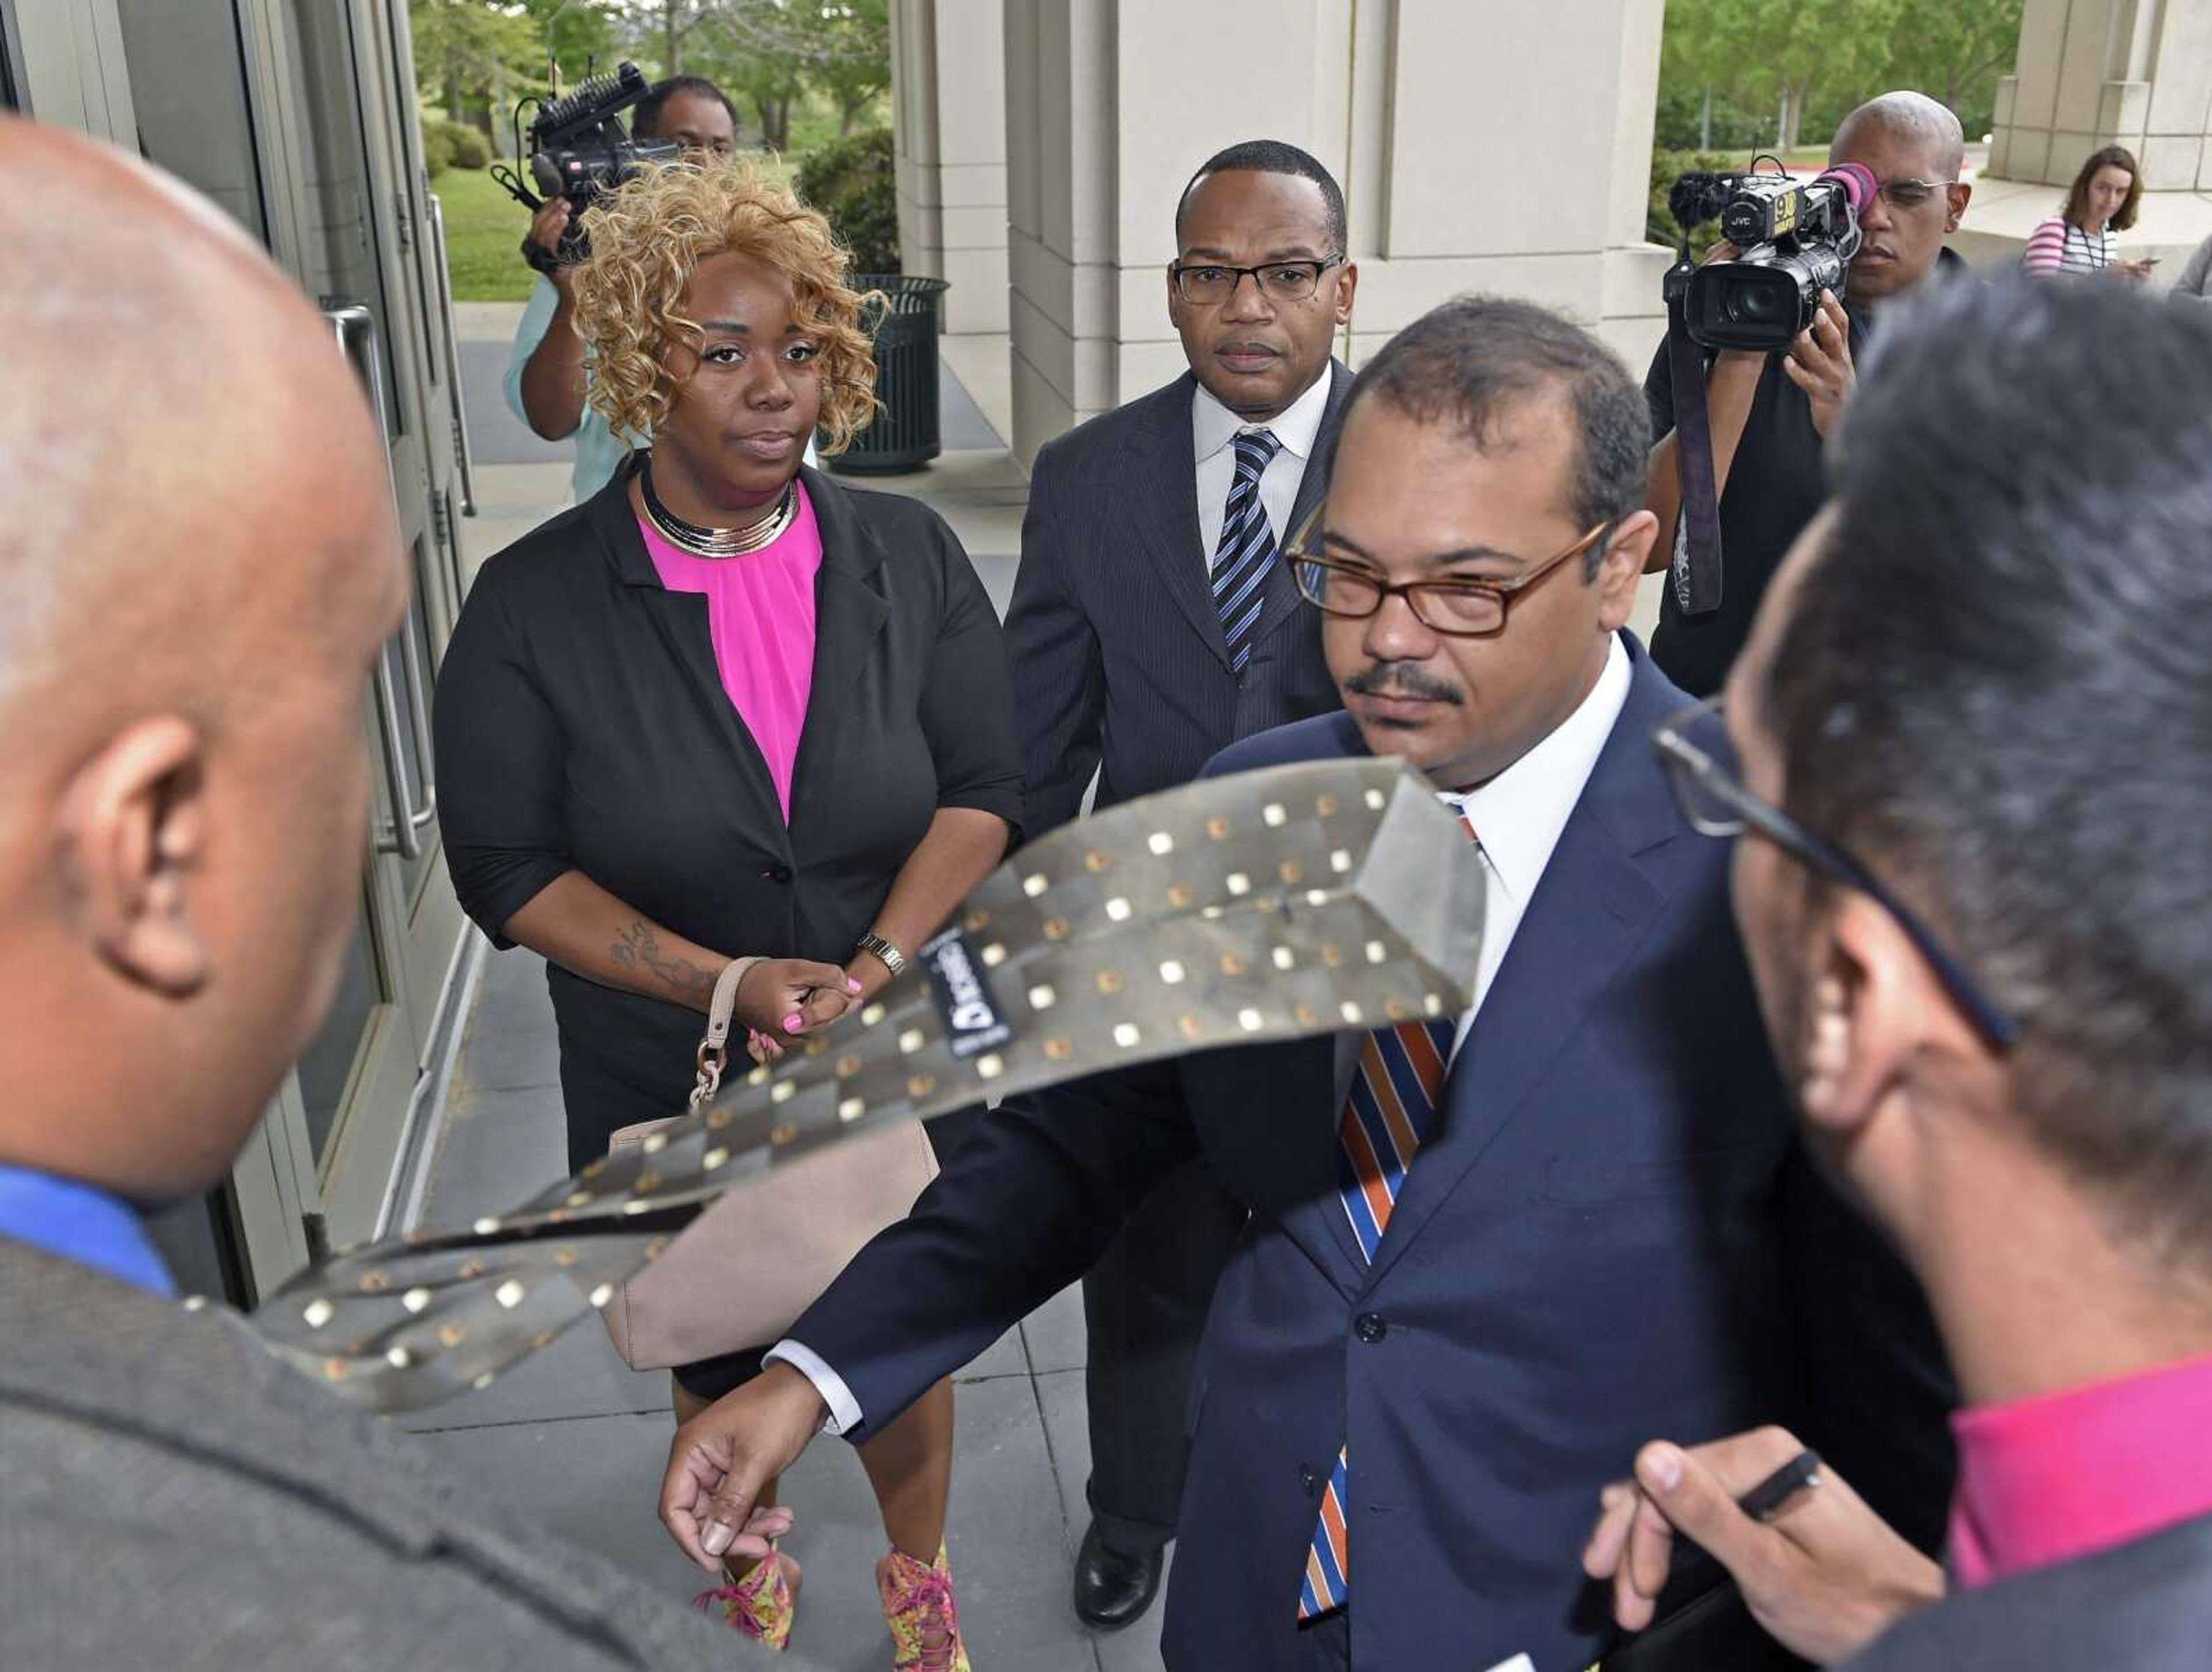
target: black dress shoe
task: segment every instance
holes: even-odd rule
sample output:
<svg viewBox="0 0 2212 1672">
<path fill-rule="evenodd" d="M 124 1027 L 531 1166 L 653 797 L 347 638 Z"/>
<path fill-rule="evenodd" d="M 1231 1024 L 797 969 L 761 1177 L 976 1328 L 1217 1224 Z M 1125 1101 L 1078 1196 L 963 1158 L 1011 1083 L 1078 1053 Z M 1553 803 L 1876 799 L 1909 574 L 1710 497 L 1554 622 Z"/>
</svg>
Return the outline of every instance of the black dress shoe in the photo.
<svg viewBox="0 0 2212 1672">
<path fill-rule="evenodd" d="M 1086 1530 L 1075 1563 L 1073 1590 L 1074 1610 L 1084 1623 L 1100 1629 L 1119 1629 L 1140 1617 L 1153 1602 L 1160 1583 L 1164 1565 L 1164 1551 L 1135 1555 L 1120 1551 L 1106 1542 L 1095 1523 Z"/>
</svg>

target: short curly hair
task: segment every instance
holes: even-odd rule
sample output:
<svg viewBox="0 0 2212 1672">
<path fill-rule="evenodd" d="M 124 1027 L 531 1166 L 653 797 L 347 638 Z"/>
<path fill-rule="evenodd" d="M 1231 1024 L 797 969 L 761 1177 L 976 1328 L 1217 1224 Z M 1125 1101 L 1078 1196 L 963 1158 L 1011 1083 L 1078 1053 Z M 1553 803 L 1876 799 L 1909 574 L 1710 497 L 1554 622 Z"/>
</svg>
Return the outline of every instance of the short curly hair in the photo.
<svg viewBox="0 0 2212 1672">
<path fill-rule="evenodd" d="M 651 167 L 586 210 L 580 223 L 590 246 L 573 280 L 576 328 L 586 344 L 588 403 L 620 437 L 652 436 L 665 423 L 680 386 L 667 369 L 672 349 L 696 346 L 703 333 L 679 311 L 682 295 L 700 263 L 719 254 L 736 252 L 783 274 L 793 284 L 794 321 L 818 339 L 823 452 L 840 452 L 871 421 L 877 409 L 872 346 L 861 322 L 870 298 L 849 288 L 850 257 L 823 216 L 781 186 L 763 180 L 744 161 L 704 163 L 686 161 Z"/>
</svg>

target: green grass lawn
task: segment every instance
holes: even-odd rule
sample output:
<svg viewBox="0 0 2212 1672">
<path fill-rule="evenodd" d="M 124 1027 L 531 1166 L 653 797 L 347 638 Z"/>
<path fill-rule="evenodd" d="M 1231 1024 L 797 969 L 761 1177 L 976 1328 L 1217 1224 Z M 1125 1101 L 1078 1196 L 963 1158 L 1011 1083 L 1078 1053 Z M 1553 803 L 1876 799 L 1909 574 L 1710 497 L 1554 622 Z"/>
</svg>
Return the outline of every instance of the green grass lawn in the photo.
<svg viewBox="0 0 2212 1672">
<path fill-rule="evenodd" d="M 529 297 L 535 276 L 520 255 L 520 246 L 530 223 L 531 215 L 486 173 L 454 167 L 434 178 L 431 187 L 442 204 L 453 295 L 456 301 L 524 301 Z M 750 160 L 765 178 L 785 184 L 795 169 L 795 161 L 762 153 Z"/>
<path fill-rule="evenodd" d="M 531 215 L 484 171 L 453 168 L 434 178 L 431 187 L 442 204 L 453 297 L 458 301 L 522 301 L 528 298 L 536 275 L 520 255 L 520 244 L 529 226 Z"/>
</svg>

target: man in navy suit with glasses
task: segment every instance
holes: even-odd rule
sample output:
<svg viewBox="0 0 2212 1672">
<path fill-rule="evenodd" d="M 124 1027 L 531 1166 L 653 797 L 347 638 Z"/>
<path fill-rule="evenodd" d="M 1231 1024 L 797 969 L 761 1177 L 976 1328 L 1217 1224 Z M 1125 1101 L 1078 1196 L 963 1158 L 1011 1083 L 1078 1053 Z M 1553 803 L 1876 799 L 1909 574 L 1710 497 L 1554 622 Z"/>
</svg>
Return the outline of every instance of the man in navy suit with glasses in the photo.
<svg viewBox="0 0 2212 1672">
<path fill-rule="evenodd" d="M 904 1222 L 879 1236 L 792 1329 L 793 1357 L 678 1432 L 660 1508 L 672 1535 L 700 1560 L 735 1534 L 754 1495 L 821 1430 L 864 1437 L 1080 1272 L 1175 1169 L 1199 1157 L 1248 1214 L 1219 1282 L 1198 1353 L 1188 1474 L 1162 1648 L 1173 1669 L 1488 1668 L 1526 1653 L 1539 1668 L 1586 1668 L 1613 1644 L 1607 1599 L 1574 1565 L 1592 1498 L 1651 1431 L 1708 1437 L 1783 1412 L 1911 1534 L 1933 1544 L 1949 1481 L 1944 1379 L 1920 1297 L 1873 1231 L 1817 1176 L 1790 1121 L 1727 906 L 1725 854 L 1684 817 L 1649 745 L 1653 729 L 1688 702 L 1625 629 L 1657 521 L 1642 505 L 1650 421 L 1624 366 L 1586 331 L 1529 303 L 1463 298 L 1409 325 L 1362 371 L 1346 402 L 1322 516 L 1284 551 L 1348 707 L 1232 745 L 1208 771 L 1387 754 L 1424 773 L 1480 846 L 1486 897 L 1474 1006 L 1468 1015 L 1193 1055 L 1012 1099 L 987 1116 Z"/>
</svg>

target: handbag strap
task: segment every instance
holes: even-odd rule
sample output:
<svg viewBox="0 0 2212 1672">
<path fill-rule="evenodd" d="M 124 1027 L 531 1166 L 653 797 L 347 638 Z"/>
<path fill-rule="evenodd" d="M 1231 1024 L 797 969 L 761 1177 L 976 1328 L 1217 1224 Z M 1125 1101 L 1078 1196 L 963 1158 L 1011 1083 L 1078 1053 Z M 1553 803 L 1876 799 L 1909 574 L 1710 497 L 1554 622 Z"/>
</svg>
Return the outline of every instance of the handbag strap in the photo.
<svg viewBox="0 0 2212 1672">
<path fill-rule="evenodd" d="M 704 1109 L 718 1091 L 727 1061 L 727 1042 L 732 1023 L 737 992 L 744 975 L 763 959 L 756 956 L 732 959 L 720 973 L 711 997 L 706 1031 L 696 1053 L 697 1079 L 690 1098 L 690 1110 L 695 1114 Z"/>
</svg>

